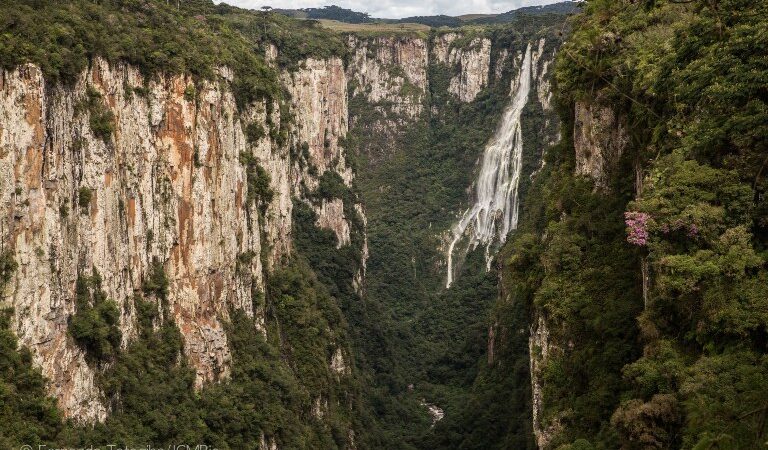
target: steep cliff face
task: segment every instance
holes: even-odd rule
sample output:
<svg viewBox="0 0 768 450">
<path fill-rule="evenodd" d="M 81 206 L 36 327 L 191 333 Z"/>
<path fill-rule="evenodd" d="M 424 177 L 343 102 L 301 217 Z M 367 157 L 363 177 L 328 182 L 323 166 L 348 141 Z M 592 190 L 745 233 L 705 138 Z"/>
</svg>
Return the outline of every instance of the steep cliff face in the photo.
<svg viewBox="0 0 768 450">
<path fill-rule="evenodd" d="M 347 78 L 341 58 L 334 58 L 329 60 L 308 60 L 301 69 L 284 77 L 284 81 L 292 100 L 291 111 L 295 119 L 295 131 L 292 145 L 296 148 L 308 149 L 306 155 L 298 155 L 299 158 L 308 158 L 303 161 L 292 161 L 293 166 L 292 191 L 303 197 L 318 187 L 318 175 L 330 171 L 338 173 L 347 186 L 351 187 L 354 175 L 347 162 L 345 152 L 340 146 L 340 140 L 346 136 L 348 128 L 348 109 Z M 344 206 L 340 198 L 329 200 L 323 199 L 320 205 L 315 206 L 318 227 L 334 230 L 340 247 L 350 243 L 350 218 L 345 217 Z M 364 218 L 362 207 L 358 206 L 354 213 Z"/>
<path fill-rule="evenodd" d="M 289 91 L 292 103 L 291 111 L 295 119 L 295 139 L 297 143 L 308 143 L 309 158 L 303 170 L 295 170 L 292 182 L 297 193 L 302 181 L 311 189 L 317 187 L 317 180 L 310 175 L 308 167 L 313 166 L 320 175 L 327 170 L 337 171 L 346 183 L 350 184 L 353 176 L 351 170 L 347 167 L 344 153 L 339 146 L 339 139 L 346 135 L 348 114 L 347 97 L 347 80 L 342 61 L 338 57 L 327 60 L 308 59 L 299 70 L 284 76 L 285 84 Z"/>
<path fill-rule="evenodd" d="M 66 414 L 84 420 L 102 420 L 107 413 L 93 378 L 97 370 L 67 335 L 68 317 L 74 313 L 74 284 L 79 275 L 97 269 L 104 281 L 104 291 L 120 305 L 123 346 L 135 335 L 132 295 L 140 292 L 154 261 L 162 264 L 169 280 L 169 308 L 185 339 L 185 355 L 196 371 L 198 385 L 227 378 L 231 357 L 222 323 L 231 308 L 241 309 L 258 324 L 264 321 L 263 305 L 253 301 L 254 292 L 263 292 L 264 273 L 290 251 L 292 198 L 303 196 L 299 186 L 317 186 L 317 180 L 292 161 L 288 146 L 277 143 L 269 134 L 251 143 L 242 132 L 250 123 L 268 129 L 289 126 L 281 121 L 279 104 L 256 103 L 239 112 L 229 86 L 232 74 L 220 68 L 218 81 L 194 82 L 185 76 L 162 76 L 148 83 L 132 66 L 110 66 L 98 58 L 73 88 L 46 84 L 38 67 L 27 65 L 1 75 L 0 117 L 2 240 L 20 265 L 4 297 L 15 308 L 14 325 L 21 342 L 30 348 Z M 308 142 L 310 163 L 319 169 L 337 171 L 348 184 L 352 176 L 337 142 L 346 132 L 346 80 L 340 59 L 307 62 L 305 69 L 285 78 L 292 97 L 291 110 L 297 120 L 292 142 Z M 240 155 L 251 152 L 270 176 L 274 195 L 262 214 L 249 198 L 247 171 Z M 335 230 L 341 242 L 348 242 L 348 225 L 338 207 L 322 205 L 317 225 Z M 96 136 L 93 125 L 99 114 L 113 114 L 113 134 Z M 99 111 L 82 106 L 90 97 Z"/>
<path fill-rule="evenodd" d="M 554 93 L 552 89 L 552 77 L 551 68 L 554 64 L 556 59 L 559 43 L 548 42 L 545 38 L 540 38 L 538 42 L 536 50 L 534 54 L 537 62 L 533 68 L 533 77 L 536 83 L 536 92 L 538 103 L 544 113 L 542 143 L 546 146 L 551 146 L 556 144 L 560 141 L 561 135 L 559 120 L 554 112 L 553 99 Z M 500 61 L 503 61 L 503 57 L 500 57 Z M 543 157 L 540 162 L 543 164 Z"/>
<path fill-rule="evenodd" d="M 550 341 L 550 334 L 547 322 L 543 315 L 537 313 L 536 321 L 531 325 L 529 340 L 529 349 L 532 404 L 532 416 L 533 428 L 536 444 L 539 449 L 547 448 L 553 437 L 562 427 L 558 418 L 549 419 L 547 424 L 544 420 L 544 372 L 550 359 L 550 353 L 557 350 Z"/>
<path fill-rule="evenodd" d="M 491 62 L 492 40 L 487 37 L 474 37 L 467 42 L 460 42 L 467 37 L 462 32 L 449 32 L 435 36 L 433 40 L 410 36 L 365 38 L 349 36 L 349 46 L 353 53 L 348 73 L 352 84 L 350 96 L 362 95 L 382 113 L 400 116 L 405 119 L 415 119 L 423 111 L 425 96 L 429 89 L 428 73 L 430 64 L 438 63 L 448 67 L 451 73 L 448 91 L 460 101 L 466 103 L 472 102 L 484 87 L 488 86 L 491 73 Z M 508 49 L 501 49 L 495 67 L 496 78 L 500 78 L 507 61 Z"/>
<path fill-rule="evenodd" d="M 349 36 L 349 44 L 352 54 L 349 69 L 350 77 L 353 81 L 350 96 L 361 95 L 381 113 L 388 117 L 414 119 L 423 111 L 423 103 L 428 87 L 427 75 L 428 57 L 428 48 L 427 41 L 421 38 L 384 36 L 368 39 Z"/>
<path fill-rule="evenodd" d="M 450 79 L 449 92 L 455 95 L 463 102 L 470 102 L 474 100 L 479 92 L 488 85 L 491 57 L 491 40 L 487 38 L 477 37 L 471 40 L 468 46 L 460 47 L 453 45 L 457 39 L 462 35 L 458 33 L 446 33 L 436 38 L 434 44 L 434 55 L 436 61 L 457 68 L 459 72 Z"/>
<path fill-rule="evenodd" d="M 533 307 L 529 339 L 530 374 L 531 378 L 533 431 L 538 449 L 555 448 L 572 424 L 569 410 L 561 405 L 562 399 L 548 398 L 545 394 L 548 388 L 544 373 L 555 365 L 562 364 L 586 344 L 578 340 L 569 321 L 571 316 L 554 318 L 551 312 L 554 307 L 543 302 Z M 623 119 L 611 107 L 605 106 L 596 98 L 592 103 L 576 102 L 573 109 L 573 148 L 575 163 L 571 173 L 565 174 L 566 177 L 587 177 L 594 187 L 590 195 L 607 202 L 610 195 L 609 183 L 616 179 L 619 161 L 629 144 L 629 137 Z M 541 239 L 549 249 L 559 255 L 562 237 L 545 236 Z M 574 226 L 564 214 L 560 219 L 564 231 Z M 569 270 L 545 263 L 546 269 L 554 272 Z M 644 285 L 648 274 L 645 266 L 642 276 Z M 600 301 L 588 295 L 589 302 Z M 628 288 L 628 295 L 632 295 L 632 288 Z M 570 294 L 577 299 L 580 294 Z M 566 258 L 563 253 L 558 258 Z M 589 294 L 596 297 L 601 294 Z M 599 216 L 600 213 L 590 212 Z"/>
<path fill-rule="evenodd" d="M 4 239 L 13 249 L 20 266 L 9 296 L 15 309 L 16 330 L 22 342 L 33 348 L 46 376 L 53 380 L 54 390 L 68 414 L 98 420 L 106 414 L 93 383 L 93 370 L 85 363 L 83 353 L 67 341 L 67 317 L 73 313 L 73 285 L 79 273 L 94 268 L 104 277 L 105 291 L 122 306 L 121 328 L 130 340 L 133 318 L 128 299 L 139 290 L 153 258 L 164 262 L 172 282 L 171 307 L 186 338 L 188 354 L 201 382 L 225 376 L 228 357 L 225 336 L 216 316 L 230 306 L 245 307 L 251 316 L 249 283 L 243 284 L 234 274 L 234 257 L 249 249 L 260 251 L 258 235 L 249 233 L 244 207 L 244 173 L 238 162 L 238 150 L 244 149 L 244 138 L 233 122 L 234 101 L 211 84 L 201 88 L 201 107 L 183 97 L 189 81 L 179 76 L 148 85 L 148 100 L 128 93 L 127 89 L 142 86 L 140 76 L 128 67 L 112 68 L 98 60 L 73 90 L 47 86 L 37 67 L 27 66 L 3 75 L 3 116 L 12 128 L 4 129 L 3 187 Z M 88 115 L 74 111 L 86 93 L 86 86 L 101 93 L 115 117 L 114 142 L 105 142 L 91 132 Z M 87 204 L 79 204 L 79 192 L 93 193 Z M 196 148 L 199 160 L 211 166 L 194 167 Z"/>
<path fill-rule="evenodd" d="M 617 163 L 629 141 L 625 125 L 613 109 L 596 103 L 577 102 L 575 106 L 574 145 L 576 156 L 576 174 L 590 177 L 594 180 L 596 188 L 606 189 L 609 172 Z"/>
</svg>

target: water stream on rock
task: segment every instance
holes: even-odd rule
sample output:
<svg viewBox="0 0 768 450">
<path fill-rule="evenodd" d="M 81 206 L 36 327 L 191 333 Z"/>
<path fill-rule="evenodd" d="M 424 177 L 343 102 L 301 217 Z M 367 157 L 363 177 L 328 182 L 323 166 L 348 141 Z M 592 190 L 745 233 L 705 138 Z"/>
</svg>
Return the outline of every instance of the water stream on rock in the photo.
<svg viewBox="0 0 768 450">
<path fill-rule="evenodd" d="M 511 101 L 504 113 L 498 128 L 484 150 L 482 162 L 475 189 L 475 202 L 463 215 L 461 219 L 452 229 L 452 240 L 447 251 L 448 269 L 446 287 L 450 287 L 454 280 L 454 266 L 453 255 L 456 245 L 465 235 L 469 234 L 468 248 L 474 249 L 481 243 L 486 245 L 486 262 L 489 266 L 492 259 L 491 245 L 499 245 L 504 242 L 508 233 L 517 227 L 518 217 L 518 188 L 522 165 L 522 153 L 523 147 L 521 127 L 521 116 L 528 99 L 531 86 L 532 56 L 531 44 L 526 49 L 522 65 L 517 78 L 512 86 Z"/>
</svg>

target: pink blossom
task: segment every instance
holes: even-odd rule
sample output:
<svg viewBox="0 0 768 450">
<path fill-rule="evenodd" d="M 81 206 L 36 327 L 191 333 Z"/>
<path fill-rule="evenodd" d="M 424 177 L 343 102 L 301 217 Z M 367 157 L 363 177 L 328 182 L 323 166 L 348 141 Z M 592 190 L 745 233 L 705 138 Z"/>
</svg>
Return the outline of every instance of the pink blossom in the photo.
<svg viewBox="0 0 768 450">
<path fill-rule="evenodd" d="M 649 235 L 647 228 L 647 223 L 650 217 L 647 213 L 633 211 L 629 211 L 624 214 L 628 234 L 627 241 L 634 245 L 643 246 L 647 245 Z"/>
</svg>

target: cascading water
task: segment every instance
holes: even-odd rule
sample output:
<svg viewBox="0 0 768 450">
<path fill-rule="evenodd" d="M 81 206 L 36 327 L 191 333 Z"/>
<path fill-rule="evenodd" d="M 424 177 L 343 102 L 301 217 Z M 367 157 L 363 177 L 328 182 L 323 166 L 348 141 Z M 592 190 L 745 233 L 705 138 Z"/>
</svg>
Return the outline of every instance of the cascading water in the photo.
<svg viewBox="0 0 768 450">
<path fill-rule="evenodd" d="M 480 243 L 486 244 L 486 261 L 489 266 L 492 258 L 490 247 L 494 242 L 503 243 L 510 230 L 516 229 L 518 220 L 518 186 L 521 173 L 523 144 L 522 140 L 521 119 L 522 112 L 528 100 L 532 79 L 531 45 L 528 44 L 519 73 L 511 93 L 512 99 L 504 113 L 499 126 L 494 135 L 485 147 L 482 163 L 475 190 L 475 202 L 463 215 L 461 219 L 452 229 L 453 238 L 447 252 L 448 270 L 446 288 L 453 283 L 453 254 L 456 244 L 469 232 L 469 245 L 473 250 Z"/>
</svg>

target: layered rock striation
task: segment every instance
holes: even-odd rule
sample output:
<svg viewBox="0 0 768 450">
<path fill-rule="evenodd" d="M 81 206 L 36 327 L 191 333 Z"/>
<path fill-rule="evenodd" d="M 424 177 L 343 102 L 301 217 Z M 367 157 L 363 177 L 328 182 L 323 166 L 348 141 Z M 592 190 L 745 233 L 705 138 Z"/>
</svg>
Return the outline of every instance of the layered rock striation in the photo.
<svg viewBox="0 0 768 450">
<path fill-rule="evenodd" d="M 68 318 L 74 313 L 74 287 L 78 276 L 99 272 L 106 294 L 118 303 L 124 347 L 136 334 L 132 296 L 139 294 L 154 265 L 161 264 L 169 281 L 168 308 L 184 336 L 185 355 L 196 372 L 197 386 L 227 378 L 231 356 L 223 323 L 232 308 L 241 309 L 263 329 L 264 311 L 253 295 L 264 290 L 264 274 L 291 251 L 292 203 L 306 194 L 298 186 L 316 187 L 318 174 L 335 170 L 348 185 L 353 180 L 338 142 L 346 133 L 346 79 L 340 60 L 312 61 L 283 81 L 292 95 L 289 106 L 296 124 L 281 122 L 280 105 L 261 100 L 239 111 L 230 87 L 231 71 L 221 68 L 218 80 L 194 82 L 190 77 L 159 75 L 148 82 L 133 66 L 111 66 L 97 58 L 73 87 L 47 84 L 38 66 L 26 65 L 0 75 L 0 235 L 4 248 L 20 265 L 4 295 L 4 302 L 15 309 L 14 326 L 22 344 L 30 347 L 66 415 L 88 421 L 105 419 L 107 411 L 94 380 L 98 370 L 67 335 Z M 269 175 L 273 197 L 261 209 L 250 196 L 245 154 L 252 155 Z M 318 225 L 336 231 L 341 243 L 349 242 L 349 225 L 339 207 L 318 207 Z M 244 132 L 250 124 L 266 129 L 292 126 L 288 142 L 279 142 L 268 133 L 252 141 Z M 312 176 L 291 158 L 290 147 L 305 142 L 309 145 L 308 163 L 317 168 Z M 99 124 L 108 126 L 106 134 L 99 132 Z"/>
</svg>

